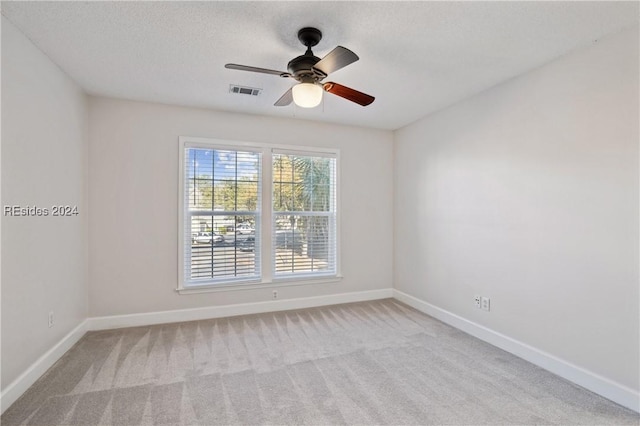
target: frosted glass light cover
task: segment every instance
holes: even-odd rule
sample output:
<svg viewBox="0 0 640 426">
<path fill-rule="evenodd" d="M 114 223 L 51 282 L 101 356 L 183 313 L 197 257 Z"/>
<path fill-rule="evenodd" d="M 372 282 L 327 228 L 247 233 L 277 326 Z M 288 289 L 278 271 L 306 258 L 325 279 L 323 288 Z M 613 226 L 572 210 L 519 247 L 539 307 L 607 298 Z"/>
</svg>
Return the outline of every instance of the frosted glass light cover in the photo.
<svg viewBox="0 0 640 426">
<path fill-rule="evenodd" d="M 292 91 L 293 99 L 296 105 L 305 108 L 312 108 L 317 106 L 321 103 L 322 97 L 323 89 L 318 85 L 311 83 L 299 83 L 293 87 Z"/>
</svg>

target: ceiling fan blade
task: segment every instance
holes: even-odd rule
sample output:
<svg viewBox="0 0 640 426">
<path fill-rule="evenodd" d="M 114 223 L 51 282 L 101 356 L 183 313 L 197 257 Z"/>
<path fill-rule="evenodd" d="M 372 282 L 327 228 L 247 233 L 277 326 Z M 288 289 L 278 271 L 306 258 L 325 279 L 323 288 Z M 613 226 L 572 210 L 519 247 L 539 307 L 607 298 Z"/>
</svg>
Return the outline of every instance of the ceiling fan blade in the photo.
<svg viewBox="0 0 640 426">
<path fill-rule="evenodd" d="M 355 53 L 348 49 L 341 46 L 337 46 L 312 67 L 327 75 L 348 65 L 358 60 L 359 58 Z"/>
<path fill-rule="evenodd" d="M 289 88 L 274 105 L 275 106 L 286 106 L 292 103 L 293 99 L 292 90 L 292 88 Z"/>
<path fill-rule="evenodd" d="M 268 69 L 250 66 L 241 65 L 237 64 L 225 64 L 225 68 L 229 69 L 246 71 L 253 72 L 277 75 L 281 77 L 291 77 L 291 74 L 287 72 Z"/>
<path fill-rule="evenodd" d="M 375 97 L 369 95 L 350 88 L 336 83 L 328 82 L 323 84 L 324 90 L 335 95 L 339 96 L 356 103 L 362 106 L 366 106 L 372 103 L 375 99 Z"/>
</svg>

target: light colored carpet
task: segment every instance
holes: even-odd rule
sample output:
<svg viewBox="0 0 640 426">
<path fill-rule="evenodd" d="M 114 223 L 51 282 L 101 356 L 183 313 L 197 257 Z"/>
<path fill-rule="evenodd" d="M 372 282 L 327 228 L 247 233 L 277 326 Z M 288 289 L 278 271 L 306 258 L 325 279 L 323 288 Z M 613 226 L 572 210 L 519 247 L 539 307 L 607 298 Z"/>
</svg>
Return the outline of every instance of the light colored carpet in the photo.
<svg viewBox="0 0 640 426">
<path fill-rule="evenodd" d="M 344 424 L 444 424 L 467 425 L 490 424 L 581 424 L 640 424 L 639 415 L 391 299 L 292 311 L 88 333 L 1 417 L 2 425 L 32 424 L 37 425 L 127 425 L 302 424 L 321 425 Z"/>
</svg>

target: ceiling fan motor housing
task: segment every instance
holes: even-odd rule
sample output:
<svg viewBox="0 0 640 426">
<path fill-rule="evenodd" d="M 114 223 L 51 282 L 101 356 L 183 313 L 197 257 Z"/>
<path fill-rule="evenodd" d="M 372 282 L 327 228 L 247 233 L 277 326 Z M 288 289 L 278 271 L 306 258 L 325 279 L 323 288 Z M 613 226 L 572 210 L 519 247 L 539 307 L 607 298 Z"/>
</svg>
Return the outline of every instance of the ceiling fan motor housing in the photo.
<svg viewBox="0 0 640 426">
<path fill-rule="evenodd" d="M 291 60 L 288 64 L 288 70 L 293 76 L 296 80 L 300 81 L 300 80 L 308 77 L 311 78 L 315 78 L 317 74 L 313 71 L 313 67 L 320 59 L 312 54 L 308 55 L 306 54 L 297 57 Z"/>
</svg>

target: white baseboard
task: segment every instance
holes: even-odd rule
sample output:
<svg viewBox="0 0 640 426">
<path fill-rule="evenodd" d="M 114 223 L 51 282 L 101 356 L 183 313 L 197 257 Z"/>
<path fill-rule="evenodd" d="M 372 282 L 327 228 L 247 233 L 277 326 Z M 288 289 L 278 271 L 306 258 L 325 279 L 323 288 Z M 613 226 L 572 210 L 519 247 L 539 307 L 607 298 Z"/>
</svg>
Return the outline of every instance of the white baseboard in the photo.
<svg viewBox="0 0 640 426">
<path fill-rule="evenodd" d="M 10 406 L 38 379 L 56 362 L 87 332 L 87 320 L 84 320 L 50 349 L 38 359 L 17 378 L 4 389 L 0 395 L 0 409 L 2 414 Z"/>
<path fill-rule="evenodd" d="M 261 302 L 207 307 L 136 314 L 96 317 L 88 318 L 88 330 L 99 330 L 167 323 L 198 320 L 268 312 L 272 312 L 329 305 L 389 298 L 393 297 L 393 288 L 356 292 L 344 293 L 292 299 L 273 300 Z"/>
<path fill-rule="evenodd" d="M 393 297 L 406 304 L 441 321 L 530 362 L 623 406 L 640 413 L 640 393 L 635 390 L 568 362 L 557 357 L 471 321 L 419 299 L 398 290 L 393 289 Z"/>
</svg>

